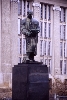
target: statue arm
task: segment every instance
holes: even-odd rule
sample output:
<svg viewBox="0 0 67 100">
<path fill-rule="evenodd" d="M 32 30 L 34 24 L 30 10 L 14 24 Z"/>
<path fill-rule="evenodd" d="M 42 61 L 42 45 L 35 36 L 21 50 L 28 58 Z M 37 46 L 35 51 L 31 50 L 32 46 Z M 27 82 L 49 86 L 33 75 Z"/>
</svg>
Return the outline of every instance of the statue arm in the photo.
<svg viewBox="0 0 67 100">
<path fill-rule="evenodd" d="M 39 22 L 38 21 L 37 28 L 38 34 L 40 31 Z"/>
<path fill-rule="evenodd" d="M 22 34 L 28 36 L 30 35 L 30 31 L 29 30 L 24 27 L 26 26 L 22 26 L 20 31 L 21 31 Z"/>
<path fill-rule="evenodd" d="M 38 34 L 40 31 L 39 23 L 36 23 L 35 26 L 37 28 L 32 28 L 31 31 L 33 33 Z"/>
<path fill-rule="evenodd" d="M 21 34 L 23 34 L 27 36 L 31 35 L 30 34 L 29 30 L 26 28 L 25 21 L 23 20 L 21 20 L 20 29 Z"/>
<path fill-rule="evenodd" d="M 20 28 L 20 32 L 25 35 L 27 30 L 24 25 L 21 25 Z"/>
</svg>

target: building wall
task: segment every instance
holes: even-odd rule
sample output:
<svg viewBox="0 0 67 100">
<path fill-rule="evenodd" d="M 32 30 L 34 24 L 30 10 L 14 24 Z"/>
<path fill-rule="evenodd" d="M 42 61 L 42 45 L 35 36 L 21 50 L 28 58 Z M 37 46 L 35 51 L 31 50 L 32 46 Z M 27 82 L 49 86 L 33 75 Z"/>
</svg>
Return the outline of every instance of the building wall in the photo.
<svg viewBox="0 0 67 100">
<path fill-rule="evenodd" d="M 18 64 L 18 52 L 16 51 L 18 51 L 17 47 L 18 49 L 18 44 L 17 40 L 18 36 L 17 33 L 18 35 L 18 16 L 17 12 L 18 14 L 17 10 L 18 8 L 17 4 L 18 6 L 17 2 L 12 2 L 9 0 L 4 1 L 6 0 L 0 0 L 0 23 L 1 21 L 0 26 L 0 87 L 11 87 L 12 83 L 12 67 L 16 64 Z"/>
</svg>

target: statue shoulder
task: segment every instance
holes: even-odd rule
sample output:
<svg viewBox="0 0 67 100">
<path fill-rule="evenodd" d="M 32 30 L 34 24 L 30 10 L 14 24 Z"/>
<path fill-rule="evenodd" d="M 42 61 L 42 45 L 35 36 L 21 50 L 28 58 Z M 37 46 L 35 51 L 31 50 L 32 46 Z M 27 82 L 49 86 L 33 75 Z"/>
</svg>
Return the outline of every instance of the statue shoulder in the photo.
<svg viewBox="0 0 67 100">
<path fill-rule="evenodd" d="M 26 21 L 26 17 L 25 19 L 21 20 L 23 19 L 20 19 L 20 23 L 21 25 L 25 25 Z"/>
<path fill-rule="evenodd" d="M 38 24 L 40 23 L 34 18 L 32 18 L 32 22 Z"/>
</svg>

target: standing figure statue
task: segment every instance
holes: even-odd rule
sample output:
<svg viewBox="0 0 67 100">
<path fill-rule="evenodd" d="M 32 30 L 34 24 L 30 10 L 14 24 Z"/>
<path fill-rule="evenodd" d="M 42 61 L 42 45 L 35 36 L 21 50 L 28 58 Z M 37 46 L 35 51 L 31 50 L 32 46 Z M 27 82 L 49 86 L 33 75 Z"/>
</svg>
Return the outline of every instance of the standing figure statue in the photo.
<svg viewBox="0 0 67 100">
<path fill-rule="evenodd" d="M 26 61 L 34 61 L 34 56 L 38 55 L 37 54 L 37 48 L 38 38 L 38 34 L 40 31 L 39 23 L 36 19 L 32 18 L 33 12 L 30 10 L 28 10 L 27 13 L 27 18 L 24 19 L 20 21 L 20 29 L 21 33 L 25 35 L 26 41 Z M 24 59 L 24 58 L 23 57 L 23 59 Z"/>
</svg>

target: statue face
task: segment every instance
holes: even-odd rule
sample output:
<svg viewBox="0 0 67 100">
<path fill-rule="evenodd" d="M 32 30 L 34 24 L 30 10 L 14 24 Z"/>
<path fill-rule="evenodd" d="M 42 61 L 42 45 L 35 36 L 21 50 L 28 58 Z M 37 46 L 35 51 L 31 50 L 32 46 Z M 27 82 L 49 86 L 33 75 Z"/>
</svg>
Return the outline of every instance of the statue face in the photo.
<svg viewBox="0 0 67 100">
<path fill-rule="evenodd" d="M 33 12 L 30 10 L 28 10 L 27 15 L 30 20 L 32 18 Z"/>
<path fill-rule="evenodd" d="M 32 14 L 28 14 L 28 18 L 31 19 L 32 18 Z"/>
</svg>

